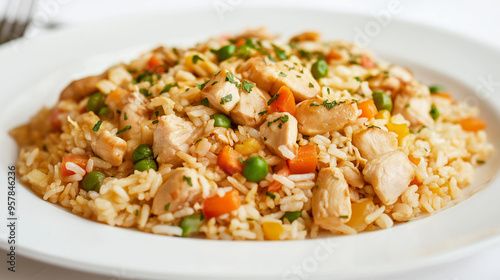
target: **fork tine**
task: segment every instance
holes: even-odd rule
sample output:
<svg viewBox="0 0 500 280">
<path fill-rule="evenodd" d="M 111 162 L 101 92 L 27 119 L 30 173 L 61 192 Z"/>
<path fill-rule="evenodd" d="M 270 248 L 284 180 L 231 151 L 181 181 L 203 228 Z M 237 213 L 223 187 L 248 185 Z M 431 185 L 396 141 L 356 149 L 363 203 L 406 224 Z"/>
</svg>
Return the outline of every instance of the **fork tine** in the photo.
<svg viewBox="0 0 500 280">
<path fill-rule="evenodd" d="M 33 14 L 35 10 L 35 6 L 37 5 L 37 0 L 31 0 L 29 6 L 28 12 L 23 25 L 21 25 L 20 33 L 20 37 L 24 36 L 24 34 L 27 28 L 31 23 Z"/>
<path fill-rule="evenodd" d="M 3 41 L 4 36 L 5 38 L 5 34 L 4 30 L 8 21 L 7 17 L 8 15 L 8 11 L 10 10 L 12 1 L 10 1 L 8 0 L 6 6 L 5 4 L 5 8 L 0 24 L 0 45 Z"/>
<path fill-rule="evenodd" d="M 12 29 L 11 40 L 14 39 L 18 38 L 23 36 L 28 26 L 31 22 L 32 14 L 34 10 L 34 7 L 36 3 L 36 0 L 29 0 L 24 2 L 23 1 L 24 6 L 20 7 L 19 9 L 25 11 L 23 10 L 27 10 L 27 14 L 19 15 L 23 18 L 19 18 L 15 21 L 15 25 Z"/>
</svg>

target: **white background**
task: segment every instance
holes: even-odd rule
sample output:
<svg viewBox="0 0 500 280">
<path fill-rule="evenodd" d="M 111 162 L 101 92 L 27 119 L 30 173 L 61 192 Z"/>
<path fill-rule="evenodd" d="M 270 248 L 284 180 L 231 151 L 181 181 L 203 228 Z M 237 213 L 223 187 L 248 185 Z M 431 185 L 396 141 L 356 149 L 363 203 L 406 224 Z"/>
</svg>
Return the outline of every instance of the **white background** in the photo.
<svg viewBox="0 0 500 280">
<path fill-rule="evenodd" d="M 500 49 L 500 15 L 500 1 L 488 0 L 478 1 L 434 0 L 406 1 L 402 0 L 404 8 L 402 12 L 394 17 L 455 32 Z M 191 7 L 210 6 L 221 2 L 240 3 L 240 0 L 175 1 L 103 0 L 47 0 L 39 2 L 39 9 L 45 9 L 50 16 L 49 21 L 29 30 L 33 36 L 41 36 L 52 29 L 70 28 L 116 17 L 141 14 L 146 14 L 151 11 L 167 10 L 175 6 Z M 469 279 L 500 279 L 500 267 L 497 263 L 500 259 L 500 243 L 490 248 L 454 262 L 418 270 L 376 279 L 438 279 L 442 280 Z M 4 261 L 5 257 L 0 257 L 0 279 L 25 280 L 49 279 L 54 280 L 70 279 L 74 280 L 87 279 L 105 280 L 118 279 L 104 276 L 99 276 L 56 267 L 22 257 L 17 258 L 17 273 L 12 273 L 7 271 Z M 326 5 L 344 11 L 369 14 L 377 11 L 386 6 L 390 0 L 333 1 L 304 1 L 283 2 L 288 6 L 315 6 L 322 7 Z M 7 0 L 0 0 L 0 12 L 2 13 Z M 56 1 L 65 4 L 53 6 Z M 263 5 L 264 1 L 251 1 Z M 5 256 L 6 252 L 1 250 L 0 255 Z M 244 7 L 248 2 L 240 4 Z"/>
</svg>

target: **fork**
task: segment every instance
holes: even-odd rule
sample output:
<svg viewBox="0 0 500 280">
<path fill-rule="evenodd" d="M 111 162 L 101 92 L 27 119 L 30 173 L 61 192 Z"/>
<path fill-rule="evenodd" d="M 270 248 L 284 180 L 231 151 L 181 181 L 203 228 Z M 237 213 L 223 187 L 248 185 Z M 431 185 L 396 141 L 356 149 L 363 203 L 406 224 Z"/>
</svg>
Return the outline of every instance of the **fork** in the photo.
<svg viewBox="0 0 500 280">
<path fill-rule="evenodd" d="M 37 0 L 7 0 L 7 4 L 5 5 L 5 9 L 3 15 L 0 19 L 0 45 L 9 41 L 23 36 L 25 32 L 31 21 L 36 4 Z"/>
</svg>

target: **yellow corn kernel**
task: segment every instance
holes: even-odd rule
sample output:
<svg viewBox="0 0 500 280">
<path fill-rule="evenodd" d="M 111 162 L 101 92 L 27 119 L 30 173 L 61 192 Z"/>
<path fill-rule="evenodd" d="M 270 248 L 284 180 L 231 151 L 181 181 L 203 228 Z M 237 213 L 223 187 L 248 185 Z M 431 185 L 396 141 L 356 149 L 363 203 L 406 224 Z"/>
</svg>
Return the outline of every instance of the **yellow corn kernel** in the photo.
<svg viewBox="0 0 500 280">
<path fill-rule="evenodd" d="M 270 240 L 280 240 L 280 236 L 283 232 L 284 230 L 282 225 L 276 222 L 263 222 L 262 227 L 265 239 Z"/>
<path fill-rule="evenodd" d="M 375 117 L 377 119 L 384 119 L 388 121 L 389 121 L 391 117 L 391 113 L 387 110 L 383 110 L 379 111 Z"/>
<path fill-rule="evenodd" d="M 409 133 L 409 129 L 407 125 L 408 124 L 400 124 L 388 123 L 387 126 L 388 130 L 397 134 L 398 138 L 399 145 L 403 144 L 402 143 L 402 141 Z"/>
<path fill-rule="evenodd" d="M 185 58 L 184 64 L 189 70 L 194 72 L 200 76 L 211 76 L 215 74 L 219 69 L 217 65 L 210 61 L 207 57 L 202 54 L 198 52 L 192 51 L 193 52 L 188 52 Z"/>
<path fill-rule="evenodd" d="M 368 225 L 364 221 L 367 215 L 371 213 L 374 210 L 375 206 L 372 200 L 367 200 L 365 201 L 351 204 L 352 213 L 350 219 L 346 224 L 354 229 L 358 232 L 365 230 Z"/>
<path fill-rule="evenodd" d="M 262 149 L 262 147 L 260 143 L 254 138 L 249 138 L 245 139 L 241 144 L 237 144 L 235 147 L 236 151 L 245 156 L 247 156 L 257 152 Z"/>
</svg>

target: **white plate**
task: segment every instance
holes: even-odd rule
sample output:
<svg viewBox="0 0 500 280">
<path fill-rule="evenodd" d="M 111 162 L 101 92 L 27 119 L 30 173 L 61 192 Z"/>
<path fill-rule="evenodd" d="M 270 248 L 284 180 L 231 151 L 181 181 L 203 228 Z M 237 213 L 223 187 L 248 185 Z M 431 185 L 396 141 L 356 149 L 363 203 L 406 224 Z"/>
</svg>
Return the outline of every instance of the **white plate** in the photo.
<svg viewBox="0 0 500 280">
<path fill-rule="evenodd" d="M 40 199 L 21 184 L 17 183 L 18 253 L 56 265 L 118 277 L 163 279 L 167 277 L 178 279 L 226 279 L 259 277 L 290 279 L 303 279 L 307 276 L 329 279 L 333 276 L 361 277 L 378 275 L 425 266 L 455 259 L 499 240 L 500 232 L 500 202 L 500 185 L 496 177 L 500 159 L 496 152 L 489 162 L 478 169 L 475 184 L 466 190 L 466 200 L 431 217 L 396 226 L 390 229 L 351 236 L 340 236 L 315 240 L 276 242 L 232 242 L 166 237 L 113 227 L 83 219 Z M 159 43 L 188 45 L 225 32 L 238 32 L 246 27 L 265 25 L 286 36 L 305 30 L 318 30 L 328 39 L 356 40 L 356 26 L 362 30 L 371 30 L 369 47 L 383 57 L 410 67 L 423 82 L 445 84 L 459 100 L 466 100 L 481 107 L 481 115 L 490 125 L 487 130 L 490 141 L 499 149 L 500 132 L 492 125 L 499 123 L 500 99 L 494 99 L 485 81 L 491 80 L 491 74 L 497 74 L 500 56 L 498 51 L 465 38 L 427 27 L 394 20 L 385 28 L 371 16 L 292 8 L 267 9 L 239 7 L 226 13 L 221 21 L 213 9 L 179 12 L 171 12 L 112 21 L 102 24 L 53 33 L 30 41 L 18 42 L 0 47 L 0 83 L 3 87 L 0 99 L 0 128 L 3 132 L 0 182 L 7 185 L 7 166 L 14 164 L 17 156 L 17 146 L 6 134 L 9 129 L 28 120 L 43 105 L 52 106 L 58 98 L 58 93 L 70 80 L 89 74 L 96 73 L 121 60 L 126 60 Z M 7 249 L 7 229 L 4 225 L 0 229 L 0 247 Z M 2 205 L 0 220 L 4 223 L 7 211 Z M 1 201 L 6 201 L 6 188 L 0 192 Z"/>
</svg>

